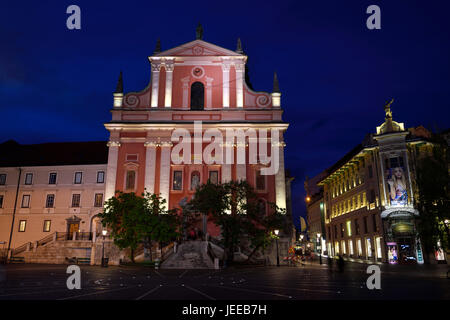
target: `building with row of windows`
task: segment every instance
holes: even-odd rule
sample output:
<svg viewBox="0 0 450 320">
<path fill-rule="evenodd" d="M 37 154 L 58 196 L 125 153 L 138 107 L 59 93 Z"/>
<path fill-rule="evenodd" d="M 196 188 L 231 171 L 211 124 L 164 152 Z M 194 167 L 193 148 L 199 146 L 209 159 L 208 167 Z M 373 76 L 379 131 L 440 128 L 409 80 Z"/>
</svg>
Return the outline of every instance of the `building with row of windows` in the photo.
<svg viewBox="0 0 450 320">
<path fill-rule="evenodd" d="M 405 130 L 403 123 L 396 122 L 392 119 L 391 102 L 385 106 L 385 122 L 377 128 L 376 133 L 367 135 L 363 142 L 357 146 L 332 166 L 319 174 L 316 185 L 320 188 L 320 193 L 311 194 L 307 203 L 308 221 L 318 221 L 313 233 L 321 233 L 322 252 L 332 256 L 342 255 L 347 258 L 394 263 L 423 263 L 424 259 L 417 229 L 417 219 L 420 214 L 414 199 L 418 194 L 415 178 L 417 161 L 421 155 L 427 153 L 432 145 L 429 141 L 431 133 L 422 126 Z M 321 210 L 314 210 L 314 203 L 321 203 Z"/>
<path fill-rule="evenodd" d="M 2 156 L 0 160 L 0 242 L 8 244 L 11 236 L 11 248 L 17 247 L 25 243 L 39 240 L 56 231 L 64 233 L 83 232 L 91 232 L 97 229 L 93 218 L 103 210 L 105 182 L 107 162 L 107 151 L 106 142 L 58 143 L 49 143 L 33 145 L 21 145 L 13 141 L 8 141 L 0 145 L 0 152 Z"/>
</svg>

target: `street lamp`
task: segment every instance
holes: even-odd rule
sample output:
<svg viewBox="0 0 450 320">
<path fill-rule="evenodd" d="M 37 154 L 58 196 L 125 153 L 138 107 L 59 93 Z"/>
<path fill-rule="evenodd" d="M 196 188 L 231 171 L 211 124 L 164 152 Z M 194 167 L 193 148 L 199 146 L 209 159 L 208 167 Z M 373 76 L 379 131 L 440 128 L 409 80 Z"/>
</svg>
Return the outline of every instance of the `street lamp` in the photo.
<svg viewBox="0 0 450 320">
<path fill-rule="evenodd" d="M 277 259 L 277 267 L 279 267 L 280 266 L 279 259 L 278 241 L 278 237 L 279 231 L 277 228 L 275 231 L 274 229 L 274 232 L 276 236 L 276 243 Z"/>
<path fill-rule="evenodd" d="M 321 266 L 322 263 L 322 258 L 321 254 L 322 250 L 321 243 L 320 239 L 321 235 L 319 232 L 317 235 L 318 241 L 319 246 L 320 244 L 320 250 L 318 250 L 319 252 L 319 260 Z"/>
<path fill-rule="evenodd" d="M 107 267 L 107 264 L 105 260 L 104 253 L 105 236 L 107 235 L 107 231 L 108 230 L 104 229 L 102 231 L 103 238 L 102 251 L 102 267 Z"/>
</svg>

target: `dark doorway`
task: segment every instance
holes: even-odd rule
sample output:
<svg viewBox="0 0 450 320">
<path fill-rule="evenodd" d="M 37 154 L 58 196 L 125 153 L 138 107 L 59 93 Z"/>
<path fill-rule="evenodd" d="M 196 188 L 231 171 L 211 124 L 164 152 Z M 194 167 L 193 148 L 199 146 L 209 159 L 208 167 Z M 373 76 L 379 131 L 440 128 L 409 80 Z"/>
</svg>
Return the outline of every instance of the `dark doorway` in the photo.
<svg viewBox="0 0 450 320">
<path fill-rule="evenodd" d="M 191 87 L 191 110 L 203 110 L 204 108 L 204 87 L 203 83 L 199 82 L 194 82 Z"/>
</svg>

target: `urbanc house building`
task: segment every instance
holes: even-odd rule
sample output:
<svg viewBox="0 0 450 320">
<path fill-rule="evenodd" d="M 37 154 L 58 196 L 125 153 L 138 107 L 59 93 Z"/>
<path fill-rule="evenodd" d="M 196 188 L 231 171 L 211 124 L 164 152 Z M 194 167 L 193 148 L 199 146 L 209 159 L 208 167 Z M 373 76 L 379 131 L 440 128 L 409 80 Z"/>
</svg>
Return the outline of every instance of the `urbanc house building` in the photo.
<svg viewBox="0 0 450 320">
<path fill-rule="evenodd" d="M 307 212 L 310 232 L 309 237 L 317 252 L 334 257 L 340 255 L 349 260 L 379 261 L 393 264 L 400 263 L 424 263 L 424 258 L 421 243 L 417 228 L 417 219 L 420 213 L 414 200 L 419 195 L 416 180 L 416 166 L 421 156 L 430 152 L 432 144 L 429 140 L 431 133 L 422 126 L 405 130 L 404 124 L 393 120 L 390 101 L 385 107 L 385 121 L 377 127 L 375 133 L 367 135 L 363 142 L 357 146 L 332 166 L 311 179 L 307 179 L 305 186 L 308 195 Z M 436 261 L 445 261 L 447 258 L 445 253 L 436 254 Z"/>
<path fill-rule="evenodd" d="M 102 211 L 104 201 L 114 196 L 116 190 L 140 194 L 146 190 L 166 198 L 168 209 L 178 207 L 183 198 L 191 199 L 197 186 L 208 181 L 219 183 L 235 180 L 247 180 L 255 189 L 263 206 L 269 201 L 286 209 L 286 185 L 283 135 L 289 125 L 282 120 L 281 95 L 275 73 L 273 93 L 255 92 L 245 82 L 245 67 L 247 59 L 239 41 L 235 52 L 202 40 L 202 30 L 198 28 L 196 40 L 162 52 L 159 41 L 153 54 L 148 57 L 151 69 L 151 79 L 147 87 L 137 92 L 123 92 L 122 72 L 113 96 L 112 119 L 104 125 L 109 134 L 109 142 L 51 143 L 36 145 L 20 145 L 12 141 L 1 144 L 0 179 L 0 241 L 27 260 L 26 253 L 37 252 L 48 243 L 58 243 L 61 233 L 69 241 L 78 241 L 76 255 L 97 260 L 95 243 L 101 228 L 96 214 Z M 215 238 L 221 231 L 208 220 L 204 225 L 204 232 Z M 268 161 L 261 163 L 254 153 L 265 154 Z M 236 136 L 230 138 L 229 131 Z M 275 163 L 277 168 L 270 172 Z"/>
</svg>

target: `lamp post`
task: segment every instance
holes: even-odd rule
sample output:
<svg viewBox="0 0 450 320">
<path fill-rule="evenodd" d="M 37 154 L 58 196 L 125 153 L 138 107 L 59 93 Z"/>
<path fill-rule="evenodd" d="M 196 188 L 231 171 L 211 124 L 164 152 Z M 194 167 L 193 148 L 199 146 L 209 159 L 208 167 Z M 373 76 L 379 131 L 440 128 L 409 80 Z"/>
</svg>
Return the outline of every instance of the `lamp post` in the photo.
<svg viewBox="0 0 450 320">
<path fill-rule="evenodd" d="M 322 263 L 322 258 L 321 254 L 322 250 L 321 243 L 321 238 L 320 240 L 321 235 L 319 232 L 317 235 L 318 244 L 320 245 L 320 250 L 318 250 L 319 252 L 319 262 L 321 266 Z"/>
<path fill-rule="evenodd" d="M 274 232 L 276 236 L 276 244 L 277 260 L 277 267 L 279 267 L 280 266 L 279 259 L 278 241 L 278 237 L 279 231 L 277 228 L 275 231 L 274 229 Z"/>
<path fill-rule="evenodd" d="M 107 267 L 107 263 L 106 263 L 104 255 L 104 251 L 105 237 L 107 233 L 107 231 L 108 230 L 104 229 L 102 231 L 103 238 L 102 251 L 102 267 Z"/>
</svg>

